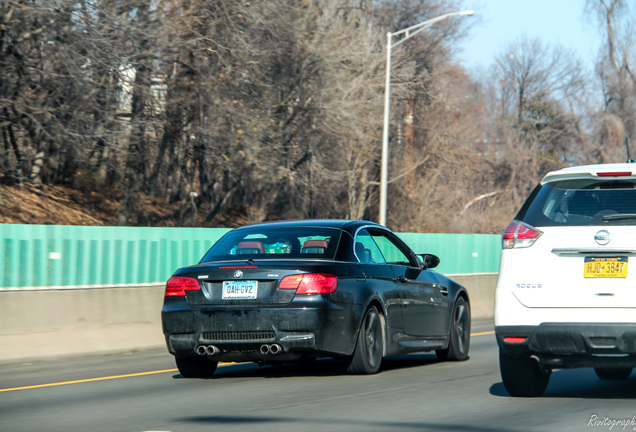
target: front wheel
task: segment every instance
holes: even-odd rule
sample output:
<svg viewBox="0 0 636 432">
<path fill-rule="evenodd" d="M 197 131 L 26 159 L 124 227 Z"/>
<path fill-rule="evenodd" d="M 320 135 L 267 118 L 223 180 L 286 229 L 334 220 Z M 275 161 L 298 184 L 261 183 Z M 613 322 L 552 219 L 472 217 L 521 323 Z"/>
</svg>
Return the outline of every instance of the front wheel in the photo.
<svg viewBox="0 0 636 432">
<path fill-rule="evenodd" d="M 631 374 L 633 368 L 627 367 L 621 368 L 594 368 L 595 372 L 600 379 L 605 380 L 624 380 L 628 378 Z"/>
<path fill-rule="evenodd" d="M 467 359 L 470 345 L 470 333 L 471 323 L 470 306 L 463 297 L 459 297 L 454 305 L 450 332 L 449 337 L 449 344 L 446 349 L 436 350 L 436 355 L 438 359 L 443 361 L 448 360 L 461 361 Z"/>
<path fill-rule="evenodd" d="M 528 357 L 513 357 L 503 353 L 500 350 L 500 371 L 503 383 L 505 388 L 511 396 L 520 397 L 536 397 L 542 395 L 546 390 L 550 377 L 551 371 L 543 369 L 538 362 Z"/>
<path fill-rule="evenodd" d="M 204 356 L 192 357 L 175 357 L 177 367 L 182 376 L 186 378 L 207 378 L 212 377 L 217 367 L 218 363 L 217 361 L 213 361 Z"/>
<path fill-rule="evenodd" d="M 371 306 L 367 311 L 363 319 L 354 351 L 347 368 L 347 372 L 351 374 L 373 374 L 378 372 L 382 362 L 384 346 L 383 333 L 383 326 L 381 316 L 375 307 Z"/>
</svg>

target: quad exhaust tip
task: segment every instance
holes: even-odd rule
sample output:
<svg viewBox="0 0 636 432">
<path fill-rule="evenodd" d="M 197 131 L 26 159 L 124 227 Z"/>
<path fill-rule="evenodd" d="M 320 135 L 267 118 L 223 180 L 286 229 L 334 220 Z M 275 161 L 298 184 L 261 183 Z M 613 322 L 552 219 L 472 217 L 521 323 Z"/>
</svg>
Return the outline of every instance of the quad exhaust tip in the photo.
<svg viewBox="0 0 636 432">
<path fill-rule="evenodd" d="M 264 355 L 271 354 L 271 355 L 275 355 L 283 351 L 282 347 L 278 344 L 262 344 L 260 348 L 260 353 Z"/>
<path fill-rule="evenodd" d="M 260 348 L 260 353 L 263 355 L 276 355 L 282 352 L 284 350 L 280 344 L 263 344 Z M 205 355 L 210 356 L 221 353 L 221 350 L 213 345 L 198 345 L 195 350 L 198 355 L 204 356 Z"/>
<path fill-rule="evenodd" d="M 196 353 L 199 355 L 213 355 L 219 353 L 220 351 L 218 348 L 213 345 L 198 345 L 196 349 Z"/>
</svg>

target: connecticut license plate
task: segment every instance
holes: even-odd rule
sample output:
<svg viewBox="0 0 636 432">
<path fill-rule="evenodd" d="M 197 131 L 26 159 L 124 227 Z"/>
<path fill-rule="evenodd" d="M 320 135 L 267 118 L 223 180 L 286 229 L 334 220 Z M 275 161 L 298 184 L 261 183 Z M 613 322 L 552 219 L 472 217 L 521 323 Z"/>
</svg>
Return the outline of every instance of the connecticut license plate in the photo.
<svg viewBox="0 0 636 432">
<path fill-rule="evenodd" d="M 256 299 L 257 297 L 258 281 L 241 280 L 243 281 L 223 281 L 222 299 L 230 300 L 231 299 Z"/>
<path fill-rule="evenodd" d="M 584 262 L 584 278 L 626 278 L 628 270 L 628 257 L 585 257 Z"/>
</svg>

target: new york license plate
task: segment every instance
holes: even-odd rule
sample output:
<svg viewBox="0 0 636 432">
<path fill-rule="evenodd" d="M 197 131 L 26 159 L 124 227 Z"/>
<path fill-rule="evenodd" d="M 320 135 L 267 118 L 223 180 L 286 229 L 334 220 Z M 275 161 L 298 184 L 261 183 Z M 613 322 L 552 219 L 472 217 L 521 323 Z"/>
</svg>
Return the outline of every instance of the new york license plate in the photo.
<svg viewBox="0 0 636 432">
<path fill-rule="evenodd" d="M 230 300 L 231 299 L 256 299 L 257 297 L 258 281 L 241 280 L 243 281 L 224 281 L 223 284 L 222 295 L 222 299 Z"/>
<path fill-rule="evenodd" d="M 628 269 L 628 257 L 585 257 L 584 262 L 584 278 L 626 278 Z"/>
</svg>

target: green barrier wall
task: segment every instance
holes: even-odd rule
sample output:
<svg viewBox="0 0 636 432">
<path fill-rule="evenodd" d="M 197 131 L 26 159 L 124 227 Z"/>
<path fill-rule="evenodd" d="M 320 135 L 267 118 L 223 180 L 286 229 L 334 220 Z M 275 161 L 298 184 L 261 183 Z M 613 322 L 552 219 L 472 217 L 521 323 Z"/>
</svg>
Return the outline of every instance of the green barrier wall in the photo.
<svg viewBox="0 0 636 432">
<path fill-rule="evenodd" d="M 399 236 L 417 253 L 431 253 L 437 255 L 440 259 L 440 265 L 435 269 L 440 273 L 451 274 L 498 273 L 501 251 L 501 235 L 491 234 L 449 234 L 427 233 L 400 233 Z"/>
<path fill-rule="evenodd" d="M 216 240 L 228 230 L 221 228 L 173 228 L 73 226 L 0 224 L 0 288 L 8 289 L 23 288 L 133 285 L 165 282 L 177 268 L 196 263 Z M 497 273 L 501 248 L 499 235 L 460 234 L 436 234 L 402 233 L 401 237 L 418 253 L 434 253 L 442 259 L 437 271 L 446 274 Z"/>
<path fill-rule="evenodd" d="M 196 263 L 216 240 L 225 233 L 228 229 L 212 228 L 169 228 L 76 226 L 0 224 L 0 288 L 115 285 L 165 282 L 178 267 Z"/>
</svg>

